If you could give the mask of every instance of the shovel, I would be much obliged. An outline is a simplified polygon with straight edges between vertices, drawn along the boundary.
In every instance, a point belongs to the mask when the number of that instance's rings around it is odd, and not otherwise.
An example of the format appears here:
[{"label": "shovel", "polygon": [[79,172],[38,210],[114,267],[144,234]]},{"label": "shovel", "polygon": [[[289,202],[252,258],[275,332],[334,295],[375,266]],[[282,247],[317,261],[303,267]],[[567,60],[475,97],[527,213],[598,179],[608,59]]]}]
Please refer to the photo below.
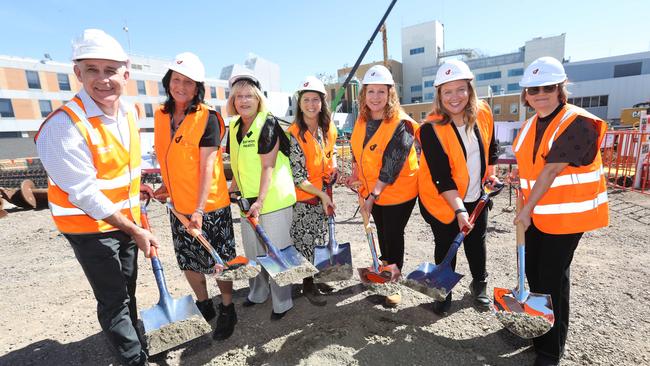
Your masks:
[{"label": "shovel", "polygon": [[[335,223],[333,210],[329,207],[328,212],[328,228],[329,238],[327,246],[316,246],[314,253],[314,264],[319,271],[314,277],[314,283],[321,283],[348,280],[353,276],[350,242],[339,244],[335,238]],[[327,194],[332,197],[331,185],[327,185]]]},{"label": "shovel", "polygon": [[[202,336],[205,332],[201,330],[196,332],[189,331],[190,328],[194,329],[205,328],[209,331],[210,327],[201,314],[190,294],[177,299],[172,298],[167,288],[162,265],[157,255],[157,249],[152,246],[150,250],[153,271],[159,292],[159,302],[151,308],[139,311],[143,323],[146,337],[149,344],[149,353],[154,354],[165,351],[195,338]],[[144,229],[150,230],[147,213],[147,203],[141,206],[141,221]],[[180,323],[191,319],[203,323],[204,327],[189,327]]]},{"label": "shovel", "polygon": [[169,202],[168,207],[171,211],[183,225],[188,233],[197,240],[211,255],[217,264],[216,266],[218,270],[216,275],[216,279],[222,281],[228,281],[248,279],[256,277],[260,272],[259,267],[255,262],[241,256],[237,256],[230,261],[224,262],[218,253],[203,234],[197,229],[189,229],[190,222],[185,216],[176,211]]},{"label": "shovel", "polygon": [[[276,284],[281,287],[300,282],[304,278],[312,276],[319,271],[303,256],[297,251],[293,245],[280,249],[273,245],[269,237],[256,218],[250,216],[246,217],[255,230],[262,242],[267,254],[262,256],[257,256],[258,260],[262,266],[269,274]],[[244,198],[238,196],[236,200],[239,205],[240,209],[243,213],[247,213],[250,208],[249,202]]]},{"label": "shovel", "polygon": [[[518,283],[514,290],[494,287],[494,307],[497,317],[507,330],[518,336],[527,339],[538,337],[549,331],[555,322],[551,295],[528,292],[525,287],[525,231],[522,224],[518,223],[516,227],[517,249],[517,273]],[[519,190],[517,196],[517,213],[523,205],[523,199]]]},{"label": "shovel", "polygon": [[[429,262],[425,262],[421,264],[402,281],[403,285],[422,293],[433,298],[438,301],[444,301],[455,285],[459,282],[463,275],[455,272],[451,267],[451,262],[470,229],[466,226],[456,236],[445,257],[441,263],[437,265]],[[488,191],[482,195],[469,218],[469,222],[473,225],[477,217],[480,215],[490,199],[500,193],[504,186],[503,184],[498,184],[494,190],[485,189]]]},{"label": "shovel", "polygon": [[[364,227],[372,258],[373,263],[372,267],[364,268],[357,268],[361,280],[365,285],[382,284],[397,282],[401,274],[399,269],[395,264],[385,265],[380,265],[377,254],[372,228],[370,227],[368,213],[362,208],[360,210],[362,215]],[[359,192],[358,193],[359,206],[363,208],[364,200]]]}]

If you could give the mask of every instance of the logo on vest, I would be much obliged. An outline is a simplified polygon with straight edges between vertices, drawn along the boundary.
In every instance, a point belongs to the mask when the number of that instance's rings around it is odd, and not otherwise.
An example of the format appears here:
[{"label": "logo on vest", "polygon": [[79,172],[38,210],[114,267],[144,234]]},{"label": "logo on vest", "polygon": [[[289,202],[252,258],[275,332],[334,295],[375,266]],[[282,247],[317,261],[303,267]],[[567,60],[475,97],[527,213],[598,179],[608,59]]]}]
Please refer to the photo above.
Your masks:
[{"label": "logo on vest", "polygon": [[374,144],[369,147],[370,151],[374,151],[376,149],[377,145],[378,144]]},{"label": "logo on vest", "polygon": [[180,143],[180,140],[181,142],[183,136],[181,135],[177,137],[176,136],[175,141],[176,143]]},{"label": "logo on vest", "polygon": [[331,156],[331,152],[327,152],[326,155],[327,158],[329,159]]}]

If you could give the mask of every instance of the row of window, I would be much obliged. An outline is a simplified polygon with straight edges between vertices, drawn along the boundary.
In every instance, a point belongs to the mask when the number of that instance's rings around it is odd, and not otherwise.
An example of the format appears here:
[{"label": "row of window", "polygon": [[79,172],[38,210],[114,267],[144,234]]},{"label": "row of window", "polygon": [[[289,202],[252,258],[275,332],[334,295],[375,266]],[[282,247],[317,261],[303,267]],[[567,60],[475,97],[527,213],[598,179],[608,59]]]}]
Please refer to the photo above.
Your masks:
[{"label": "row of window", "polygon": [[[517,115],[519,111],[519,103],[510,103],[509,108],[509,113],[512,114]],[[498,103],[493,105],[492,110],[493,115],[500,115],[502,112],[502,108],[501,104],[498,104]]]},{"label": "row of window", "polygon": [[[15,118],[14,110],[10,99],[0,98],[0,118]],[[47,117],[53,111],[52,104],[52,100],[40,100],[38,101],[40,113],[43,118]],[[154,111],[153,104],[149,103],[144,104],[145,117],[154,117]]]},{"label": "row of window", "polygon": [[520,92],[521,88],[518,83],[507,83],[505,90],[502,85],[498,84],[496,84],[490,85],[491,92],[494,94],[501,94],[505,92],[511,93],[516,92]]},{"label": "row of window", "polygon": [[578,97],[568,98],[568,103],[584,108],[602,107],[608,105],[608,95],[601,95],[599,96],[594,96]]},{"label": "row of window", "polygon": [[[502,75],[501,71],[492,71],[494,72],[489,72],[478,74],[476,76],[476,80],[479,81],[495,79],[501,78],[503,76]],[[518,68],[514,69],[511,69],[507,71],[507,76],[510,77],[522,76],[524,71],[523,68]]]}]

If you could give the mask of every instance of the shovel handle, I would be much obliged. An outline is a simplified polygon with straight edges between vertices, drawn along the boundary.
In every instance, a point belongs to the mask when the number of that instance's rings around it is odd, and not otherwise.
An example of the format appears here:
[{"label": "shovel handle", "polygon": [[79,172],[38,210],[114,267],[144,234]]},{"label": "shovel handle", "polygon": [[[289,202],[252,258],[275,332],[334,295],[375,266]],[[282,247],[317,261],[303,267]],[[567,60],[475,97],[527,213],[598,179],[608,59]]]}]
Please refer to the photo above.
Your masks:
[{"label": "shovel handle", "polygon": [[358,196],[358,200],[364,226],[372,257],[374,270],[377,272],[379,271],[379,261],[374,240],[372,229],[370,226],[368,213],[364,210],[363,206],[365,203],[363,198],[360,192],[357,192]]},{"label": "shovel handle", "polygon": [[215,261],[221,266],[228,267],[228,265],[223,261],[214,248],[205,237],[198,229],[194,228],[189,229],[190,221],[184,215],[175,210],[175,208],[169,204],[168,205],[169,209],[174,215],[183,225],[186,231],[202,245],[212,256]]},{"label": "shovel handle", "polygon": [[[159,303],[164,304],[171,300],[171,296],[168,290],[165,279],[162,264],[158,257],[157,248],[154,246],[150,246],[150,257],[155,280],[159,291],[160,298]],[[144,204],[141,205],[141,223],[143,228],[151,232],[150,224],[148,218],[147,208],[150,200],[146,200]]]},{"label": "shovel handle", "polygon": [[[523,302],[528,297],[528,293],[525,287],[525,230],[523,225],[520,221],[516,226],[517,259],[517,290],[515,294],[516,299],[520,302]],[[523,197],[521,189],[517,189],[516,211],[517,215],[521,210],[523,206]]]},{"label": "shovel handle", "polygon": [[[148,221],[148,217],[147,208],[150,200],[146,200],[144,204],[141,204],[141,223],[143,228],[148,231],[152,232],[149,220]],[[150,246],[150,258],[153,260],[154,257],[158,257],[157,249],[154,245]]]}]

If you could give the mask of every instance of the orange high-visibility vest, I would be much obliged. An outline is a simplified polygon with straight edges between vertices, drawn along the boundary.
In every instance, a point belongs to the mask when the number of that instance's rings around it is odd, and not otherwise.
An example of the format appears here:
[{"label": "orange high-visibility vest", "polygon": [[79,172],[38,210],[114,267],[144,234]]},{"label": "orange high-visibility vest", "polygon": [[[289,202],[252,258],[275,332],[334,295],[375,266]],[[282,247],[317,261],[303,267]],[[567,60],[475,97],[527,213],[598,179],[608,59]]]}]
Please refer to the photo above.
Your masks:
[{"label": "orange high-visibility vest", "polygon": [[[306,131],[304,135],[305,141],[300,137],[298,124],[294,123],[288,128],[288,132],[297,140],[305,156],[306,167],[308,174],[308,181],[319,190],[322,190],[324,181],[328,181],[333,171],[334,148],[336,143],[337,131],[334,124],[330,122],[326,140],[323,147],[310,132]],[[297,201],[306,201],[317,196],[303,190],[296,186],[296,191]]]},{"label": "orange high-visibility vest", "polygon": [[[128,151],[121,143],[104,125],[99,117],[87,117],[82,101],[76,95],[73,99],[59,109],[66,113],[84,138],[91,153],[96,173],[97,183],[101,192],[130,220],[140,225],[140,165],[141,161],[140,148],[140,138],[135,117],[131,111],[127,113],[130,135],[130,145]],[[78,207],[69,202],[67,193],[57,186],[52,180],[48,178],[48,201],[52,216],[56,225],[60,232],[71,234],[84,234],[114,231],[119,229],[102,220],[97,220],[89,216]],[[37,133],[35,140],[39,139]],[[47,123],[49,118],[42,123]]]},{"label": "orange high-visibility vest", "polygon": [[[440,116],[431,116],[427,118],[427,123],[432,123],[433,129],[443,149],[448,156],[452,179],[456,185],[460,197],[464,199],[469,185],[469,173],[461,144],[452,126],[452,122],[442,125],[435,122],[440,120]],[[420,169],[418,181],[418,195],[420,200],[431,215],[441,222],[448,224],[455,220],[455,213],[444,198],[438,191],[432,180],[431,173],[425,158],[420,157]],[[493,119],[491,111],[487,103],[480,101],[476,124],[479,130],[481,143],[483,147],[486,170],[482,180],[487,178],[490,143],[492,139],[493,127]],[[421,145],[420,134],[420,128],[416,132],[416,139]]]},{"label": "orange high-visibility vest", "polygon": [[[367,122],[362,115],[356,121],[350,141],[352,150],[357,166],[357,170],[362,184],[358,189],[365,198],[374,187],[378,179],[382,164],[382,157],[401,120],[411,124],[414,132],[417,128],[417,123],[401,111],[399,115],[389,120],[383,120],[375,133],[364,147],[363,143],[365,138]],[[387,185],[375,203],[381,205],[394,205],[408,201],[417,196],[418,162],[416,151],[414,145],[412,145],[408,156],[396,180],[391,184]]]},{"label": "orange high-visibility vest", "polygon": [[[608,202],[607,191],[600,151],[598,150],[592,164],[576,167],[568,166],[557,175],[549,188],[534,208],[531,215],[534,224],[543,232],[551,234],[561,234],[578,233],[593,230],[608,225]],[[597,146],[601,145],[607,126],[605,122],[581,108],[566,104],[549,124],[540,143],[534,164],[532,160],[535,138],[537,115],[527,120],[513,143],[514,150],[519,170],[520,185],[525,201],[529,197],[536,180],[545,165],[545,158],[551,150],[553,143],[579,115],[595,123],[599,134]]]},{"label": "orange high-visibility vest", "polygon": [[[159,160],[162,178],[176,210],[183,214],[190,215],[196,210],[199,197],[200,163],[200,141],[203,136],[210,113],[208,106],[200,104],[198,110],[187,114],[173,137],[171,135],[171,129],[170,114],[162,112],[162,106],[156,110],[154,117],[154,135],[155,150]],[[203,211],[210,212],[223,208],[230,204],[223,166],[222,150],[218,147],[207,199]],[[216,113],[219,122],[220,134],[220,140],[225,136],[225,124],[219,113]]]}]

